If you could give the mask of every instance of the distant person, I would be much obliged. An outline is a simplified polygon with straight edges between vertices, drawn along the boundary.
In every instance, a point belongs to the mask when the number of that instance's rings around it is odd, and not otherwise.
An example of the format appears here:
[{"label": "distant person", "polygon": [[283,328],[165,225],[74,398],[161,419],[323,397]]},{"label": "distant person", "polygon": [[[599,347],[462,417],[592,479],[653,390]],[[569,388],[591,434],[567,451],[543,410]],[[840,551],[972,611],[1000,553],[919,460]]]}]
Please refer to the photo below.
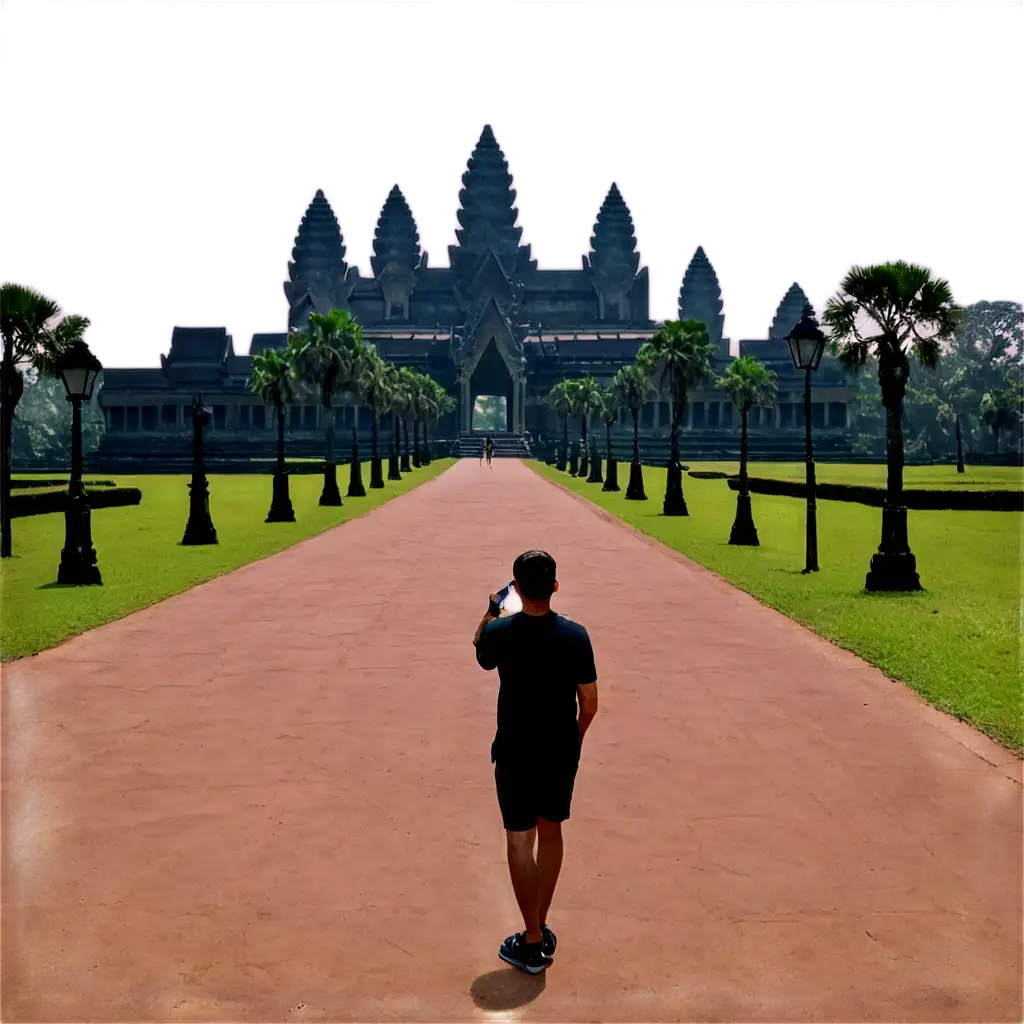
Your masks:
[{"label": "distant person", "polygon": [[488,436],[485,441],[483,451],[487,461],[488,466],[491,467],[494,448],[494,442],[491,436]]},{"label": "distant person", "polygon": [[498,957],[528,973],[539,974],[552,963],[557,940],[546,921],[563,856],[561,822],[568,819],[583,738],[598,709],[597,672],[587,629],[550,609],[550,599],[558,587],[555,561],[549,553],[533,549],[520,555],[513,564],[514,586],[522,601],[522,612],[501,618],[496,594],[491,594],[489,608],[474,636],[477,661],[486,670],[498,669],[500,683],[497,705],[497,731],[491,749],[499,807],[507,837],[507,857],[514,890],[526,929],[503,940]]}]

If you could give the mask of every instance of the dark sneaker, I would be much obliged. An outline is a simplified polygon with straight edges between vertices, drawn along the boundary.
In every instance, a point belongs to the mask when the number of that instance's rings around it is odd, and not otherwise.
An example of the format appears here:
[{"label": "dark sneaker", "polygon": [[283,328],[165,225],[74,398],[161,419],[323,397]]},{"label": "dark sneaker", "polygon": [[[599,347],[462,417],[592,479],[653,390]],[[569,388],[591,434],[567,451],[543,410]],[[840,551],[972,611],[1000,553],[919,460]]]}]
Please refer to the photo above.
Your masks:
[{"label": "dark sneaker", "polygon": [[557,944],[557,939],[554,933],[545,925],[542,928],[542,952],[546,957],[553,958]]},{"label": "dark sneaker", "polygon": [[530,974],[539,974],[552,964],[552,958],[542,953],[543,942],[536,944],[528,944],[525,940],[525,931],[508,937],[502,944],[499,950],[499,958]]}]

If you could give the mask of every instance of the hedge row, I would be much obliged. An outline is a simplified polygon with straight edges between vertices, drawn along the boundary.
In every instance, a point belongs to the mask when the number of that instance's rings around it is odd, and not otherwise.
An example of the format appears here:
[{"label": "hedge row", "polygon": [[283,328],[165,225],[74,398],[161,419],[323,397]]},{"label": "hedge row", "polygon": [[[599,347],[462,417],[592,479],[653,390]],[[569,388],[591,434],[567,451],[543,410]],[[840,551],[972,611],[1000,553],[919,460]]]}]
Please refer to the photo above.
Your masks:
[{"label": "hedge row", "polygon": [[[998,511],[1024,512],[1024,491],[996,490],[940,490],[908,489],[903,492],[904,507],[920,510]],[[830,483],[817,483],[816,496],[821,499],[854,502],[876,507],[884,506],[886,492],[885,488],[872,486]],[[748,477],[749,491],[756,493],[806,498],[806,484],[802,482],[754,477]],[[728,486],[735,491],[739,489],[739,476],[729,476]]]},{"label": "hedge row", "polygon": [[[10,500],[11,518],[67,511],[68,495],[66,490],[40,493],[13,494]],[[138,488],[128,487],[114,487],[110,489],[88,493],[88,503],[91,509],[137,505],[141,502],[142,492]]]},{"label": "hedge row", "polygon": [[729,473],[718,471],[689,471],[688,475],[696,479],[728,479],[730,475]]},{"label": "hedge row", "polygon": [[[52,487],[67,487],[69,482],[67,478],[63,479],[40,479],[36,478],[28,479],[17,478],[12,480],[12,489]],[[114,481],[108,480],[82,481],[87,489],[93,487],[112,487],[116,486]]]}]

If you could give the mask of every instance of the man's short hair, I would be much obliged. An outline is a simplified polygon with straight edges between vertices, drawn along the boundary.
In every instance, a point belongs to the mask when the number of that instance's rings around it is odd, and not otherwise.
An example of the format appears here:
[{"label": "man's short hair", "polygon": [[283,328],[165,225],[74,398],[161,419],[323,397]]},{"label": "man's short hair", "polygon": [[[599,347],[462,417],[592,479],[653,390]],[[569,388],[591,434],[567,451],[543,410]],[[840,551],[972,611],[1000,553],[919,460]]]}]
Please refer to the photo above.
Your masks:
[{"label": "man's short hair", "polygon": [[515,561],[513,567],[513,577],[522,596],[534,600],[547,600],[553,595],[556,576],[556,562],[550,554],[541,550],[531,550],[521,554]]}]

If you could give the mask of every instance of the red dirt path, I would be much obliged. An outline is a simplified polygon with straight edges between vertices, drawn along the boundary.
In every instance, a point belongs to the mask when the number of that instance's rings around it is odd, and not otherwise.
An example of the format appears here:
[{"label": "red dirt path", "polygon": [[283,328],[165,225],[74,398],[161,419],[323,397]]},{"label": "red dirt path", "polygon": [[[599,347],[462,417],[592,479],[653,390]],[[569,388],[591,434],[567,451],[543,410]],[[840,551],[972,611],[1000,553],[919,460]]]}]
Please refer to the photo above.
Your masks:
[{"label": "red dirt path", "polygon": [[[3,1020],[277,1020],[1021,1020],[1021,763],[1012,755],[926,705],[909,690],[509,460],[489,470],[470,460],[363,518],[38,656],[6,666],[3,676]],[[540,979],[523,976],[496,959],[499,941],[520,925],[509,881],[489,759],[498,678],[476,667],[470,641],[490,589],[507,580],[514,555],[533,545],[551,549],[561,570],[556,606],[591,629],[600,675],[603,707],[586,740],[551,923],[560,939],[556,964]]]}]

